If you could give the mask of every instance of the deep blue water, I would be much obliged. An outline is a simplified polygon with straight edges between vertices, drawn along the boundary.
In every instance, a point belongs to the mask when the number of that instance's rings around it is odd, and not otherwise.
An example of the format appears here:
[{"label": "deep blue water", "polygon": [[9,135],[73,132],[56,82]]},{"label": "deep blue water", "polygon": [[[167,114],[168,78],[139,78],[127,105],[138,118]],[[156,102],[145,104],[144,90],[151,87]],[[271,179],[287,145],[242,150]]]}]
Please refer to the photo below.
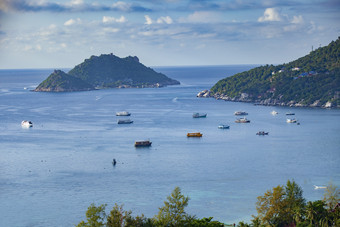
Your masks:
[{"label": "deep blue water", "polygon": [[[0,226],[72,226],[84,219],[87,207],[92,203],[98,205],[106,203],[109,211],[115,203],[124,204],[125,210],[132,210],[134,215],[144,214],[152,218],[174,188],[178,185],[190,199],[186,212],[201,217],[211,217],[224,223],[233,223],[250,220],[252,214],[256,214],[255,204],[257,196],[263,195],[265,191],[280,184],[284,185],[288,179],[293,179],[302,187],[306,200],[322,199],[324,190],[314,190],[313,185],[326,185],[330,182],[340,186],[340,111],[332,109],[319,109],[257,106],[246,103],[226,102],[213,99],[195,98],[198,92],[211,87],[218,80],[253,67],[249,65],[235,66],[183,67],[155,67],[156,70],[180,81],[183,85],[154,89],[113,89],[85,92],[63,93],[36,93],[31,91],[54,70],[0,70]],[[134,123],[130,125],[118,125],[115,111],[131,111]],[[251,124],[236,124],[233,113],[240,110],[247,111]],[[150,148],[135,149],[133,145],[135,140],[150,139],[153,143]],[[294,112],[301,125],[287,124],[285,112]],[[23,120],[31,120],[35,125],[30,129],[23,129],[19,123]],[[208,114],[206,119],[192,119],[192,112],[204,112]],[[203,132],[203,138],[186,138],[186,132]],[[228,123],[231,129],[221,130],[216,127],[223,122]],[[269,131],[269,136],[255,136],[258,130]],[[269,113],[273,110],[280,112],[275,117]],[[114,168],[111,163],[114,157],[118,163]]]}]

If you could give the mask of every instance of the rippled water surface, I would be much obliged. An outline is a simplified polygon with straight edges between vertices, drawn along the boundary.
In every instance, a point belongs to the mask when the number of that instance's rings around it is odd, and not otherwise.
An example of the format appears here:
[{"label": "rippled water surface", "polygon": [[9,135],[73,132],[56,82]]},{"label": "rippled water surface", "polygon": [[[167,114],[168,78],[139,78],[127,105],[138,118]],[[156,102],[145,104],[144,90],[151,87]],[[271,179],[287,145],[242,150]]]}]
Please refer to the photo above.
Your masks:
[{"label": "rippled water surface", "polygon": [[[254,67],[245,65],[240,66],[180,67],[159,67],[155,70],[180,81],[182,85],[156,89],[113,89],[85,92],[63,93],[37,93],[31,91],[54,70],[0,70],[0,226],[72,226],[84,219],[86,209],[92,203],[107,204],[110,209],[115,203],[122,204],[136,215],[143,213],[148,217],[153,217],[166,198],[177,185],[191,198],[186,211],[199,217],[211,217],[224,223],[234,223],[242,220],[249,221],[255,212],[256,197],[275,186],[286,183],[287,179],[293,179],[302,187],[306,200],[322,199],[324,190],[314,190],[313,185],[326,185],[331,181],[336,185],[340,185],[340,110],[255,106],[251,104],[219,101],[209,98],[196,98],[197,92],[209,88],[220,79]],[[116,111],[129,111],[134,124],[129,125],[117,125]],[[240,110],[248,112],[249,124],[236,124],[233,113]],[[135,140],[149,139],[153,142],[150,148],[135,149],[133,145]],[[285,112],[294,112],[301,125],[286,123]],[[33,121],[33,128],[23,129],[19,123],[23,120]],[[186,138],[187,132],[202,132],[203,138]],[[192,119],[193,112],[207,113],[207,118]],[[216,127],[221,123],[230,124],[230,129],[221,130]],[[269,131],[269,136],[256,136],[259,130]],[[269,114],[273,109],[280,113],[275,116]],[[118,162],[114,168],[111,162],[114,157]]]}]

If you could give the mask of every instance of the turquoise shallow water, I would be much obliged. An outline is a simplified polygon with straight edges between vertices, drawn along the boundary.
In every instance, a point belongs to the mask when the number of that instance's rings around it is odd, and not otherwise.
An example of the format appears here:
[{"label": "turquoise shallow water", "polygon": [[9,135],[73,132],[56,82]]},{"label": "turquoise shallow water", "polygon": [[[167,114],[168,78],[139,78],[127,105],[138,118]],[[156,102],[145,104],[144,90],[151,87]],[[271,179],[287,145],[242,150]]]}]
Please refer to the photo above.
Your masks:
[{"label": "turquoise shallow water", "polygon": [[[227,223],[250,220],[252,214],[256,214],[255,205],[256,197],[275,186],[286,183],[287,179],[293,179],[302,187],[306,200],[322,199],[324,190],[314,190],[313,185],[326,185],[331,181],[336,185],[340,186],[340,110],[255,106],[251,104],[219,101],[214,99],[196,98],[198,91],[209,88],[220,79],[251,68],[252,66],[238,66],[182,67],[159,67],[155,69],[180,81],[182,85],[156,89],[116,89],[70,93],[35,93],[30,91],[54,70],[0,70],[0,188],[1,214],[0,226],[72,226],[84,218],[87,207],[94,201],[97,205],[106,203],[110,209],[116,203],[122,204],[136,215],[143,213],[149,217],[155,215],[165,199],[177,185],[191,198],[186,211],[199,217],[213,216],[217,220]],[[132,125],[118,125],[115,111],[131,111]],[[240,110],[249,112],[250,124],[236,124],[233,113]],[[154,143],[150,148],[135,149],[133,145],[134,140],[149,139]],[[287,124],[285,112],[294,112],[301,125]],[[35,124],[32,129],[21,129],[20,122],[26,118]],[[186,138],[186,132],[203,132],[203,138]],[[203,120],[191,118],[193,112],[204,112],[208,114]],[[223,122],[230,124],[230,129],[221,130],[216,127]],[[269,131],[269,136],[255,136],[258,130]],[[280,113],[275,116],[269,114],[273,109]],[[111,163],[114,157],[118,163],[114,168]]]}]

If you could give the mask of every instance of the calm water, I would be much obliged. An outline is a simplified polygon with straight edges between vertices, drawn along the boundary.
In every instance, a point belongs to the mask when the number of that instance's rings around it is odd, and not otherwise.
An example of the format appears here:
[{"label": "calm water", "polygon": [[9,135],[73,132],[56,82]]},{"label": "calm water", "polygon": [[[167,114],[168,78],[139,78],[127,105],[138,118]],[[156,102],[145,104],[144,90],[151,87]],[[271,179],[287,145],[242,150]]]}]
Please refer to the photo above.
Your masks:
[{"label": "calm water", "polygon": [[[143,214],[152,218],[174,188],[178,186],[191,198],[186,212],[202,217],[212,216],[217,220],[227,223],[251,220],[251,214],[256,214],[255,203],[257,197],[278,184],[285,184],[288,179],[294,179],[302,187],[306,200],[322,199],[324,190],[314,190],[313,185],[327,185],[331,180],[335,185],[340,186],[340,110],[255,106],[251,104],[227,102],[210,99],[195,98],[198,92],[209,88],[220,79],[254,67],[250,66],[219,66],[215,67],[159,67],[155,69],[180,81],[182,85],[156,89],[116,89],[69,93],[37,93],[29,92],[54,70],[0,70],[0,226],[73,226],[85,218],[85,212],[90,203],[107,204],[110,210],[115,203],[124,204],[125,209],[133,211],[133,215]],[[118,125],[115,111],[131,111],[134,123],[130,125]],[[233,113],[238,110],[247,111],[251,124],[236,124]],[[151,148],[134,149],[134,140],[150,139],[153,143]],[[287,124],[285,112],[294,111],[301,125]],[[21,128],[20,122],[25,119],[34,122],[34,127],[30,129]],[[207,112],[207,119],[195,119],[191,117],[193,112]],[[186,138],[186,132],[203,132],[203,138]],[[223,122],[230,124],[230,130],[221,130],[216,127]],[[258,130],[270,131],[269,136],[255,136]],[[273,110],[280,112],[276,117],[269,114]],[[118,163],[114,168],[111,163],[114,157]]]}]

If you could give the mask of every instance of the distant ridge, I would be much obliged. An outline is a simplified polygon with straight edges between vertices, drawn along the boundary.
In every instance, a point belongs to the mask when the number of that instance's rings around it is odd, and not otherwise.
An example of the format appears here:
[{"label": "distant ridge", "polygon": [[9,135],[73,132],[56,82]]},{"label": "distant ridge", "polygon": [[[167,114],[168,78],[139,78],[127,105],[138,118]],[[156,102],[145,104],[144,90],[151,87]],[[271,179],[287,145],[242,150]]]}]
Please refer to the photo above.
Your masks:
[{"label": "distant ridge", "polygon": [[160,87],[180,84],[178,81],[170,78],[161,73],[156,72],[152,69],[140,63],[138,57],[134,57],[130,56],[125,58],[120,58],[112,54],[103,54],[99,56],[92,56],[88,59],[85,59],[84,62],[76,66],[67,73],[60,70],[56,70],[33,91],[61,92],[80,91],[108,88],[135,88]]},{"label": "distant ridge", "polygon": [[251,102],[262,105],[275,105],[288,106],[311,107],[340,107],[340,36],[336,41],[332,41],[329,45],[315,50],[309,54],[287,64],[283,64],[275,66],[271,65],[260,66],[245,72],[239,73],[221,80],[216,83],[209,91],[200,92],[198,97],[213,97],[224,100],[229,101]]}]

